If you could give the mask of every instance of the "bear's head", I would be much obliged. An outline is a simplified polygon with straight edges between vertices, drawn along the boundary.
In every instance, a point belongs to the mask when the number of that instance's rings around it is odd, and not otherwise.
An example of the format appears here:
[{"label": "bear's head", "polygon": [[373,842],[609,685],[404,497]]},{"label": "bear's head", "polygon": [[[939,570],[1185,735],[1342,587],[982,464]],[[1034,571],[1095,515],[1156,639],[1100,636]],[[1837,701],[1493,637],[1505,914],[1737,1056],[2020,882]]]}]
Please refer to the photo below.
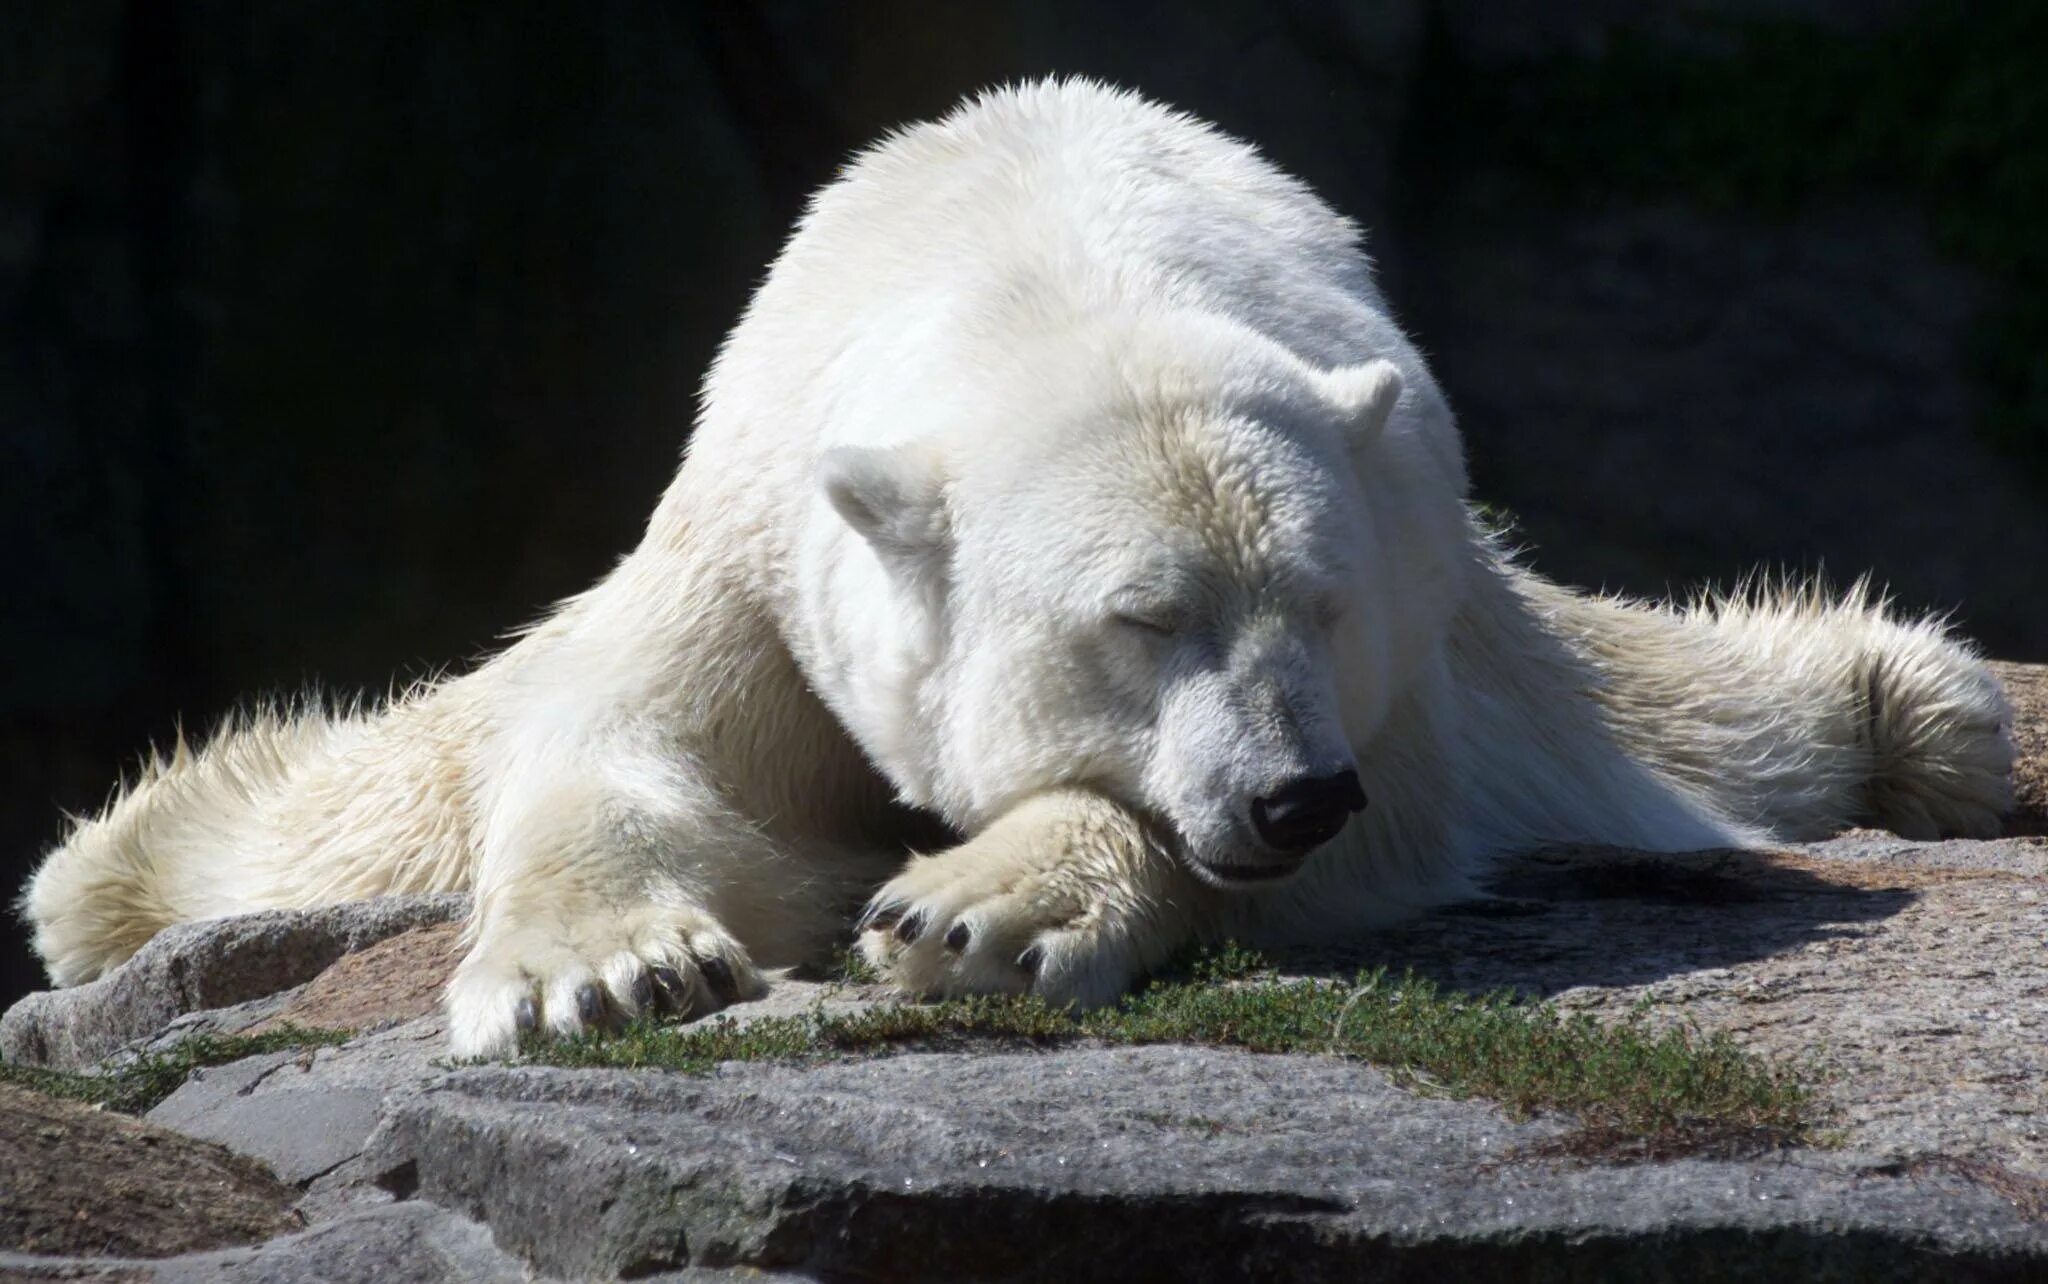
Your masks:
[{"label": "bear's head", "polygon": [[886,599],[860,608],[886,616],[887,641],[870,654],[834,657],[856,685],[873,674],[852,731],[902,793],[971,832],[1031,794],[1059,786],[1093,786],[1153,818],[1191,869],[1212,884],[1243,889],[1286,877],[1368,803],[1359,757],[1403,690],[1436,656],[1466,560],[1462,461],[1439,395],[1384,359],[1327,370],[1237,336],[1217,347],[1182,334],[1170,360],[1140,360],[1162,345],[1096,344],[1116,358],[1040,379],[1038,397],[1003,394],[1010,422],[932,434],[890,448],[836,447],[820,463],[826,498],[880,564]]}]

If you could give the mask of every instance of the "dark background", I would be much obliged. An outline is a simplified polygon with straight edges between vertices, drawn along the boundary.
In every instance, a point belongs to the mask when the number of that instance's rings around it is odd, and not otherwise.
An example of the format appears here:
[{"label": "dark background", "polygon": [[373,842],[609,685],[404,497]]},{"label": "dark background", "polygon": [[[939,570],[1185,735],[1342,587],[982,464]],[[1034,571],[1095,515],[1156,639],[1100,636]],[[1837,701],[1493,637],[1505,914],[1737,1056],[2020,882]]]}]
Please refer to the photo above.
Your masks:
[{"label": "dark background", "polygon": [[[1912,609],[1947,609],[1999,656],[2047,659],[2048,255],[2044,6],[1756,0],[1651,7],[1612,0],[1225,0],[699,5],[632,0],[570,5],[17,0],[0,13],[0,803],[0,882],[13,888],[71,811],[92,809],[143,747],[261,693],[372,690],[466,661],[627,551],[675,463],[705,363],[809,191],[854,147],[1002,78],[1083,71],[1146,90],[1246,135],[1368,226],[1390,293],[1462,412],[1480,497],[1513,515],[1542,570],[1581,584],[1653,593],[1761,564],[1881,575]],[[0,1002],[33,982],[21,932],[0,949]]]}]

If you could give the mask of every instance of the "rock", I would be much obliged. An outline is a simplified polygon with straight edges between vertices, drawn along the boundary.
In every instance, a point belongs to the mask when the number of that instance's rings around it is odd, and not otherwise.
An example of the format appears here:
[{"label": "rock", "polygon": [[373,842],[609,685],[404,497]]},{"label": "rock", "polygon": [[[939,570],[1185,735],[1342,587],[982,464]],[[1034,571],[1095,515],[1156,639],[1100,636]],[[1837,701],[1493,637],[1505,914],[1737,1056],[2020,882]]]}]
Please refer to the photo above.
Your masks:
[{"label": "rock", "polygon": [[1813,1150],[1751,1162],[1688,1160],[1643,1166],[1561,1165],[1522,1154],[1564,1130],[1557,1120],[1509,1121],[1485,1103],[1435,1100],[1393,1087],[1378,1071],[1342,1061],[1197,1048],[1157,1047],[1024,1053],[914,1054],[809,1067],[728,1066],[706,1077],[538,1069],[470,1068],[396,1107],[372,1154],[397,1193],[445,1205],[491,1224],[498,1241],[553,1276],[612,1278],[677,1264],[744,1265],[901,1280],[1003,1278],[1124,1279],[1134,1270],[1170,1279],[1529,1276],[1910,1279],[1958,1269],[2008,1279],[2048,1266],[2048,1225],[2018,1212],[1999,1194],[1948,1172],[1902,1174]]},{"label": "rock", "polygon": [[[335,1082],[332,1074],[306,1079],[319,1052],[309,1050],[252,1057],[226,1066],[195,1072],[185,1085],[148,1113],[151,1122],[222,1144],[236,1152],[263,1161],[286,1183],[302,1187],[355,1157],[378,1120],[386,1084],[374,1082],[357,1087]],[[275,1080],[293,1085],[280,1090],[256,1091]]]},{"label": "rock", "polygon": [[1777,853],[1656,856],[1600,851],[1551,852],[1512,863],[1493,884],[1517,899],[1438,915],[1382,936],[1352,956],[1418,972],[1462,991],[1515,990],[1612,1017],[1648,1004],[1653,1018],[1726,1031],[1755,1050],[1823,1071],[1845,1147],[1876,1163],[1903,1164],[1931,1155],[1988,1163],[2030,1182],[2048,1182],[2048,1088],[2040,1069],[2048,1030],[2048,843],[2033,839],[1917,844],[1886,835],[1861,833]]},{"label": "rock", "polygon": [[437,1011],[440,994],[458,957],[453,948],[460,935],[458,923],[446,922],[410,929],[345,956],[306,984],[238,1004],[183,1014],[152,1036],[124,1046],[109,1061],[165,1053],[195,1035],[257,1035],[289,1025],[307,1029],[346,1030],[367,1034]]},{"label": "rock", "polygon": [[2019,757],[2013,774],[2018,809],[2008,825],[2008,833],[2048,836],[2048,666],[2001,663],[1993,665],[2015,708],[2014,738]]},{"label": "rock", "polygon": [[1652,1020],[1689,1021],[1820,1071],[1840,1144],[1753,1160],[1564,1165],[1533,1157],[1564,1125],[1554,1120],[1513,1123],[1482,1102],[1434,1102],[1394,1088],[1372,1069],[1328,1060],[1177,1048],[900,1056],[807,1068],[730,1064],[708,1078],[530,1069],[464,1069],[417,1095],[394,1100],[362,1166],[405,1195],[459,1208],[550,1274],[603,1276],[686,1262],[955,1279],[1038,1257],[1044,1244],[1088,1244],[1088,1259],[1046,1264],[1064,1277],[1121,1274],[1134,1259],[1166,1275],[1230,1277],[1280,1269],[1297,1278],[1382,1271],[1531,1272],[1572,1269],[1618,1277],[1669,1271],[1691,1253],[1714,1279],[1791,1273],[1886,1279],[1971,1270],[1996,1279],[2048,1268],[2048,1160],[2038,1053],[2047,1031],[2048,844],[2027,840],[1914,844],[1885,835],[1855,834],[1779,853],[1664,856],[1575,849],[1511,862],[1495,881],[1502,898],[1463,906],[1345,951],[1286,958],[1291,975],[1341,975],[1382,963],[1470,991],[1511,988],[1615,1016],[1648,1003]]},{"label": "rock", "polygon": [[11,1062],[71,1069],[92,1065],[132,1042],[157,1034],[182,1014],[225,1008],[270,996],[309,981],[346,954],[417,926],[449,922],[466,912],[467,898],[446,895],[392,898],[302,912],[276,911],[170,927],[110,975],[85,985],[27,996],[0,1018],[0,1056]]},{"label": "rock", "polygon": [[309,1028],[367,1031],[438,1012],[441,995],[460,957],[461,923],[449,921],[413,928],[346,955],[294,992],[273,1016],[249,1028],[252,1034],[286,1024]]},{"label": "rock", "polygon": [[151,1122],[218,1143],[268,1165],[285,1181],[304,1188],[354,1158],[380,1119],[386,1094],[420,1087],[445,1073],[437,1063],[445,1054],[445,1036],[438,1018],[427,1018],[340,1046],[269,1054],[198,1072],[148,1114]]},{"label": "rock", "polygon": [[[309,1188],[308,1215],[339,1208],[371,1178],[490,1224],[501,1243],[550,1273],[575,1277],[718,1263],[949,1278],[974,1275],[970,1243],[1002,1262],[1032,1243],[1090,1243],[1106,1272],[1141,1243],[1161,1271],[1252,1271],[1285,1259],[1299,1275],[1380,1268],[1541,1270],[1570,1244],[1626,1275],[1712,1242],[1716,1272],[1837,1270],[1856,1275],[2044,1265],[2047,1200],[2037,1061],[2047,988],[2037,956],[2048,843],[1921,843],[1856,834],[1778,854],[1651,856],[1592,850],[1553,852],[1511,863],[1496,882],[1503,899],[1458,908],[1346,952],[1288,957],[1290,974],[1317,977],[1387,963],[1472,991],[1511,987],[1613,1015],[1649,1001],[1653,1018],[1692,1021],[1825,1070],[1842,1145],[1756,1160],[1571,1167],[1518,1156],[1564,1130],[1556,1119],[1513,1124],[1484,1103],[1417,1099],[1365,1067],[1306,1057],[1262,1058],[1210,1049],[1064,1049],[1034,1054],[924,1054],[803,1069],[735,1064],[710,1077],[491,1068],[442,1071],[435,1017],[303,1057],[265,1057],[198,1077],[151,1116],[263,1158]],[[784,978],[763,1002],[733,1009],[740,1021],[874,999]],[[1187,1243],[1186,1262],[1160,1247]]]},{"label": "rock", "polygon": [[213,1145],[129,1118],[0,1084],[0,1252],[105,1257],[155,1257],[268,1239],[298,1229],[301,1220],[289,1210],[295,1194],[258,1164]]},{"label": "rock", "polygon": [[0,1252],[0,1281],[84,1280],[146,1284],[253,1284],[303,1280],[334,1284],[514,1284],[531,1278],[519,1262],[496,1249],[486,1229],[427,1204],[411,1203],[371,1210],[249,1248],[189,1254],[157,1261],[82,1258],[56,1259]]},{"label": "rock", "polygon": [[[217,1143],[269,1166],[281,1179],[309,1192],[302,1208],[321,1213],[351,1206],[366,1174],[354,1163],[391,1101],[417,1094],[447,1073],[444,1025],[437,1013],[339,1046],[270,1054],[195,1073],[188,1082],[148,1113],[153,1123]],[[879,986],[863,990],[780,977],[765,998],[728,1009],[726,1016],[740,1023],[810,1012],[845,1013],[884,1000]]]}]

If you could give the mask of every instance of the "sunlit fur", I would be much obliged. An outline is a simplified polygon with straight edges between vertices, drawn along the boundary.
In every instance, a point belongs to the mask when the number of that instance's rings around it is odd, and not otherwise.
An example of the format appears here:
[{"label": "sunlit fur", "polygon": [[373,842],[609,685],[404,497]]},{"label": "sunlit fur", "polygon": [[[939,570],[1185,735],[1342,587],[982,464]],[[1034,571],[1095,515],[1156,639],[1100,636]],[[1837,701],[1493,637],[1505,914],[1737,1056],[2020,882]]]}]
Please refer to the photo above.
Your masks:
[{"label": "sunlit fur", "polygon": [[[672,966],[703,1009],[720,959],[747,993],[764,967],[815,955],[872,896],[862,947],[892,980],[918,992],[1022,989],[1099,1003],[1193,935],[1280,941],[1344,937],[1467,890],[1489,855],[1565,840],[1673,850],[1816,836],[1861,821],[1913,835],[1994,833],[2008,800],[2007,706],[1976,654],[1933,622],[1892,619],[1862,586],[1841,597],[1774,583],[1677,608],[1582,595],[1520,570],[1466,509],[1462,451],[1444,398],[1376,291],[1354,228],[1247,148],[1184,116],[1081,81],[997,92],[879,144],[821,193],[719,356],[686,461],[629,558],[477,671],[410,692],[377,710],[262,713],[156,763],[48,857],[22,899],[54,981],[70,985],[104,974],[165,924],[267,906],[304,906],[399,891],[474,889],[469,948],[447,995],[455,1051],[503,1051],[526,999],[558,1033],[581,1028],[578,993],[595,981],[629,1014],[648,968]],[[1290,881],[1248,892],[1218,885],[1215,868],[1262,858],[1242,818],[1261,789],[1352,760],[1372,803]],[[963,845],[900,867],[906,833],[892,796],[926,807],[969,836]]]}]

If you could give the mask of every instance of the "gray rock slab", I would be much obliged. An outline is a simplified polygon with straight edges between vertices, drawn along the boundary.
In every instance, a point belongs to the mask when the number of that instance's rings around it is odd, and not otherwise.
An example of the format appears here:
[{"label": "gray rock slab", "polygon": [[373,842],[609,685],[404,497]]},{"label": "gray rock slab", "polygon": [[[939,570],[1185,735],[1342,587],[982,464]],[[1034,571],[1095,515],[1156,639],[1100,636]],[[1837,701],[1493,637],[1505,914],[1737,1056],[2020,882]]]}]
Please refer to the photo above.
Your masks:
[{"label": "gray rock slab", "polygon": [[0,1253],[0,1281],[96,1280],[132,1284],[380,1284],[518,1284],[532,1277],[519,1261],[496,1248],[487,1229],[427,1203],[392,1204],[255,1246],[157,1259],[75,1259]]},{"label": "gray rock slab", "polygon": [[1506,866],[1497,884],[1510,899],[1470,906],[1364,939],[1356,950],[1321,961],[1327,972],[1379,963],[1470,992],[1512,988],[1609,1019],[1644,1011],[1654,1023],[1687,1023],[1728,1034],[1753,1051],[1807,1066],[1817,1074],[1847,1145],[1887,1162],[1992,1163],[2031,1183],[2048,1182],[2048,842],[2038,838],[1916,844],[1883,834],[1860,833],[1773,853],[1706,853],[1666,856],[1592,850],[1546,853]]},{"label": "gray rock slab", "polygon": [[[487,1228],[426,1202],[394,1203],[250,1247],[155,1259],[52,1257],[0,1251],[0,1284],[374,1284],[529,1284],[537,1278],[526,1263],[496,1247]],[[805,1273],[691,1267],[642,1276],[650,1284],[813,1284],[819,1278]]]},{"label": "gray rock slab", "polygon": [[164,930],[112,974],[81,986],[27,995],[0,1017],[0,1056],[11,1062],[74,1069],[92,1065],[133,1042],[155,1036],[183,1014],[226,1008],[267,997],[307,982],[344,955],[411,928],[461,917],[467,911],[467,897],[443,895],[394,897],[305,911],[272,911],[180,925]]},{"label": "gray rock slab", "polygon": [[[268,1054],[194,1072],[187,1082],[147,1114],[150,1122],[219,1144],[267,1164],[280,1178],[310,1192],[302,1210],[318,1221],[329,1208],[351,1206],[347,1191],[361,1176],[352,1165],[391,1101],[409,1096],[442,1078],[448,1069],[443,1019],[435,1015],[349,1041],[343,1045]],[[782,978],[763,999],[729,1008],[726,1015],[741,1024],[769,1017],[852,1012],[885,1000],[881,987],[847,987]]]},{"label": "gray rock slab", "polygon": [[736,1064],[706,1076],[520,1068],[469,1068],[396,1105],[364,1161],[400,1197],[425,1198],[490,1225],[497,1242],[551,1275],[606,1278],[684,1266],[743,1266],[890,1279],[1413,1278],[1505,1273],[1573,1278],[1923,1278],[1934,1271],[2016,1279],[2048,1268],[2048,1224],[2029,1220],[1996,1192],[1952,1173],[1906,1176],[1819,1151],[1750,1162],[1691,1160],[1637,1167],[1563,1166],[1517,1154],[1566,1128],[1558,1120],[1510,1121],[1483,1103],[1434,1100],[1401,1090],[1367,1067],[1325,1059],[1161,1047],[988,1054],[914,1054],[801,1068]]},{"label": "gray rock slab", "polygon": [[334,1169],[361,1152],[362,1143],[378,1120],[383,1093],[375,1089],[326,1087],[312,1090],[259,1092],[260,1085],[282,1072],[289,1076],[296,1053],[250,1059],[195,1076],[177,1095],[151,1112],[151,1121],[194,1137],[220,1142],[238,1153],[262,1159],[283,1181],[301,1186]]},{"label": "gray rock slab", "polygon": [[303,1188],[339,1170],[358,1155],[381,1118],[386,1096],[412,1091],[441,1077],[445,1038],[439,1018],[426,1018],[339,1046],[275,1053],[195,1072],[185,1084],[147,1114],[151,1122],[222,1145],[267,1164],[283,1180]]},{"label": "gray rock slab", "polygon": [[179,1015],[158,1031],[130,1042],[101,1059],[100,1066],[110,1068],[141,1058],[170,1052],[183,1042],[198,1036],[230,1036],[244,1033],[278,1016],[305,987],[295,986],[276,993],[225,1007],[204,1009]]},{"label": "gray rock slab", "polygon": [[486,1228],[433,1206],[414,1203],[375,1209],[258,1246],[165,1264],[156,1277],[161,1284],[283,1284],[317,1280],[337,1284],[506,1284],[531,1278],[519,1263],[497,1248]]}]

